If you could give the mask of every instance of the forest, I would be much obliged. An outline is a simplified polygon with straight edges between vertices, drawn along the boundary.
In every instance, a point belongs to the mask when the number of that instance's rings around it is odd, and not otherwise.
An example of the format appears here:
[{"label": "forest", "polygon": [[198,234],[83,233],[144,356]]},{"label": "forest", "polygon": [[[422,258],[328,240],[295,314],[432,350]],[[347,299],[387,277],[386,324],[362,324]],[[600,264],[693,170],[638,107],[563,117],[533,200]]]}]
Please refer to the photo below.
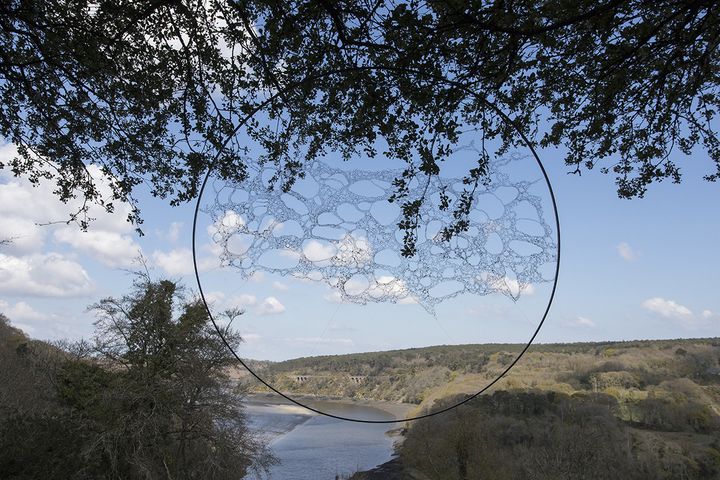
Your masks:
[{"label": "forest", "polygon": [[[7,480],[55,479],[59,480],[196,479],[239,479],[248,471],[262,471],[277,461],[247,427],[242,403],[243,392],[228,380],[226,369],[234,361],[215,332],[211,330],[204,307],[198,301],[184,296],[178,285],[170,281],[150,281],[145,279],[137,283],[133,292],[120,298],[106,298],[91,307],[98,315],[94,337],[86,341],[49,343],[30,339],[0,313],[0,478]],[[226,337],[233,343],[240,339],[227,330]]]},{"label": "forest", "polygon": [[[501,479],[720,479],[720,338],[694,339],[534,345],[505,377],[484,394],[448,412],[407,423],[404,442],[397,446],[397,459],[381,475],[368,472],[355,474],[354,480]],[[515,358],[522,345],[500,344],[445,346],[338,356],[316,357],[255,365],[290,393],[318,392],[330,395],[403,401],[418,404],[415,415],[423,415],[461,402],[495,378]],[[350,375],[364,377],[360,384],[350,380]],[[297,375],[308,378],[303,382],[292,381]]]},{"label": "forest", "polygon": [[[0,470],[7,479],[241,478],[247,471],[263,472],[277,460],[247,427],[242,401],[247,393],[267,391],[239,369],[209,325],[204,308],[172,281],[140,281],[128,296],[104,299],[91,307],[98,313],[95,335],[87,341],[48,343],[31,339],[0,316]],[[404,424],[404,441],[397,444],[390,474],[356,473],[354,479],[418,480],[437,479],[720,479],[720,338],[533,345],[504,377],[487,392],[448,412]],[[412,415],[423,415],[461,402],[494,379],[514,361],[523,346],[510,344],[446,345],[413,349],[294,359],[282,362],[248,361],[250,367],[286,394],[401,402],[416,405]],[[241,339],[229,329],[224,336],[234,343]]]},{"label": "forest", "polygon": [[[578,393],[570,395],[551,391],[499,390],[443,414],[414,422],[408,430],[405,441],[399,448],[399,458],[405,472],[400,478],[413,479],[554,479],[669,479],[712,479],[720,476],[720,418],[715,407],[698,401],[699,387],[691,381],[667,382],[638,403],[632,419],[624,419],[622,402],[608,393]],[[447,398],[442,400],[449,405],[457,399]],[[672,393],[666,389],[675,387]]]}]

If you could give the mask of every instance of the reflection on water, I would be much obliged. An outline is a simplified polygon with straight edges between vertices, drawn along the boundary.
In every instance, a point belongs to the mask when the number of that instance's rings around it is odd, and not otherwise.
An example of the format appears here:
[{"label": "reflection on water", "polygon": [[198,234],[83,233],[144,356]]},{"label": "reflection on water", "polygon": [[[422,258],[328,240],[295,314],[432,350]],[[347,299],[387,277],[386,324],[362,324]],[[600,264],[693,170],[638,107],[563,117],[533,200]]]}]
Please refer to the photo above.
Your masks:
[{"label": "reflection on water", "polygon": [[[292,405],[268,403],[253,398],[246,409],[250,426],[269,440],[271,449],[282,463],[272,468],[269,478],[273,480],[334,480],[337,476],[348,475],[359,470],[367,470],[391,459],[393,440],[386,432],[399,426],[395,424],[370,424],[349,422],[314,414],[308,410]],[[313,402],[312,407],[338,415],[373,420],[389,420],[394,418],[390,413],[368,406],[322,402]],[[245,480],[259,480],[255,475],[249,475]]]}]

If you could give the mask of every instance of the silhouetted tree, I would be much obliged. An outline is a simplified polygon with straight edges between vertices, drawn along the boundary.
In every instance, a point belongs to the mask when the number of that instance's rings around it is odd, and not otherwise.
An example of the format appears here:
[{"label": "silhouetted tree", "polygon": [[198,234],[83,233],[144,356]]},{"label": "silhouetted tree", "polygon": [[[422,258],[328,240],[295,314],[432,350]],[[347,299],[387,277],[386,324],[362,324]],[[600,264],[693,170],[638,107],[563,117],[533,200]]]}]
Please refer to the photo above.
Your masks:
[{"label": "silhouetted tree", "polygon": [[[238,479],[251,469],[262,470],[275,461],[260,441],[248,430],[241,404],[241,393],[234,388],[226,374],[233,360],[223,342],[208,324],[208,314],[200,301],[187,299],[180,295],[176,284],[166,280],[155,282],[145,279],[138,283],[132,293],[120,298],[107,298],[93,306],[99,316],[93,341],[77,344],[56,363],[50,383],[53,391],[53,407],[45,412],[20,412],[0,422],[0,469],[4,478],[17,479],[46,478],[51,479]],[[224,333],[229,342],[236,345],[241,338],[227,326]]]},{"label": "silhouetted tree", "polygon": [[[650,183],[664,179],[680,182],[680,167],[668,158],[674,148],[688,154],[700,145],[712,162],[706,179],[720,179],[720,143],[713,123],[718,106],[720,6],[713,0],[608,0],[494,1],[437,1],[295,0],[284,2],[257,0],[155,0],[137,3],[124,0],[9,0],[0,7],[0,136],[18,146],[18,156],[3,166],[36,182],[44,178],[57,182],[57,195],[64,200],[79,195],[87,202],[72,218],[86,227],[85,206],[96,201],[112,211],[114,201],[125,200],[136,206],[129,220],[141,222],[133,193],[141,182],[149,182],[152,194],[176,204],[196,197],[201,177],[213,163],[219,177],[242,181],[250,142],[264,151],[257,160],[277,165],[276,185],[287,191],[309,162],[334,149],[347,157],[359,152],[374,156],[382,138],[386,156],[406,161],[407,169],[396,181],[393,200],[402,203],[408,255],[413,253],[415,216],[425,197],[409,188],[413,180],[437,174],[465,128],[478,128],[486,138],[500,138],[503,151],[522,142],[523,135],[541,146],[564,145],[566,164],[575,172],[597,167],[616,176],[618,196],[642,196]],[[450,208],[456,213],[454,224],[446,226],[446,237],[464,229],[473,191],[487,171],[488,152],[482,151],[465,179],[467,189]],[[98,164],[113,184],[113,198],[101,198],[87,166]],[[252,116],[243,130],[237,126]]]}]

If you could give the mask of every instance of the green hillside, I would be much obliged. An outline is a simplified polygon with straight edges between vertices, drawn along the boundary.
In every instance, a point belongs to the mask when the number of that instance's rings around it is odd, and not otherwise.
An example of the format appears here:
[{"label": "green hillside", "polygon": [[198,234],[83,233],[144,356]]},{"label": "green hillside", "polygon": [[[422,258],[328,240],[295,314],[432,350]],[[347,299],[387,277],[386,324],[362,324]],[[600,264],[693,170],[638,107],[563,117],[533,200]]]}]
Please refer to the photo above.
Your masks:
[{"label": "green hillside", "polygon": [[[516,357],[524,346],[516,344],[437,346],[413,349],[331,356],[306,357],[276,363],[268,362],[255,363],[254,367],[262,377],[284,392],[407,402],[427,406],[437,399],[450,395],[475,393],[497,377]],[[700,391],[691,385],[687,387],[705,400],[718,394],[714,386],[720,378],[720,338],[691,339],[533,345],[509,373],[495,385],[495,389],[538,389],[571,394],[577,392],[603,392],[630,403],[646,398],[653,392],[659,392],[676,383],[686,381],[698,386]],[[257,382],[251,381],[251,387],[262,391]]]},{"label": "green hillside", "polygon": [[[357,473],[352,480],[462,480],[491,478],[495,480],[571,480],[720,479],[720,340],[712,338],[675,340],[536,345],[488,393],[446,413],[410,423],[396,459],[374,472]],[[333,387],[360,396],[420,401],[415,413],[421,414],[456,404],[488,383],[514,358],[518,345],[439,346],[403,351],[294,360],[273,365],[266,370],[278,378],[304,371],[333,377]],[[378,372],[396,372],[396,382],[377,382],[369,380],[364,384],[349,385],[341,380],[346,372],[365,371],[380,358],[388,360]],[[312,376],[305,383],[283,383],[291,391],[310,391]],[[318,393],[333,393],[317,381]]]}]

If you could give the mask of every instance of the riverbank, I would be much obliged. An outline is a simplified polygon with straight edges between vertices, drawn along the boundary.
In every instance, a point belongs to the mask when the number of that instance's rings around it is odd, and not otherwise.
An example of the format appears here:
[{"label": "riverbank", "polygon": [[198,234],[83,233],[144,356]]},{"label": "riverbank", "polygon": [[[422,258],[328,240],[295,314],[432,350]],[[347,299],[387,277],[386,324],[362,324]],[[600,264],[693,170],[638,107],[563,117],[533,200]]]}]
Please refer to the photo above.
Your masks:
[{"label": "riverbank", "polygon": [[[414,416],[418,409],[418,405],[406,403],[369,399],[357,399],[316,395],[293,395],[292,398],[303,404],[320,411],[335,415],[340,413],[333,413],[338,409],[334,407],[344,407],[348,405],[360,407],[367,407],[381,410],[389,414],[398,421]],[[314,413],[274,393],[251,393],[246,395],[245,403],[259,405],[282,405],[290,407],[297,407],[299,412],[305,412],[310,415]]]},{"label": "riverbank", "polygon": [[395,458],[370,470],[356,473],[347,480],[403,480],[406,478],[404,469],[398,457]]}]

